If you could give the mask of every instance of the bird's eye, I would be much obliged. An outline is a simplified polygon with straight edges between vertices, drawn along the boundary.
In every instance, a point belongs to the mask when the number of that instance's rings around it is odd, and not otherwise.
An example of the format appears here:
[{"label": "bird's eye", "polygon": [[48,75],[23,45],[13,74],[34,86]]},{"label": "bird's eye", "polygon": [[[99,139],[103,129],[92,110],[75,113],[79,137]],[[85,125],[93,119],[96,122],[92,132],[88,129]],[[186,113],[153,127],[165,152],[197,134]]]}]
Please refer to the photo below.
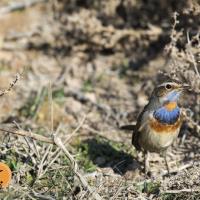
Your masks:
[{"label": "bird's eye", "polygon": [[168,90],[172,88],[173,87],[169,84],[168,83],[165,87],[167,88],[165,89],[169,89]]}]

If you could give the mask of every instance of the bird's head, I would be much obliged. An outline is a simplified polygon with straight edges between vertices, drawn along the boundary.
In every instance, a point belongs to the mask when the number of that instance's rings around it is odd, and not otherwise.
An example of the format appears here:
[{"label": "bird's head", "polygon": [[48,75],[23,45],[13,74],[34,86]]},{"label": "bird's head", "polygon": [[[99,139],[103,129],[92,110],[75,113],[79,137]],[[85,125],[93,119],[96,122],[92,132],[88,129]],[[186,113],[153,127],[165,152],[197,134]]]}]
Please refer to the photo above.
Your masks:
[{"label": "bird's head", "polygon": [[152,95],[156,98],[161,106],[164,105],[168,105],[166,104],[172,105],[177,103],[179,99],[180,96],[183,92],[184,91],[189,88],[189,86],[180,82],[172,80],[165,82],[157,86],[154,90]]}]

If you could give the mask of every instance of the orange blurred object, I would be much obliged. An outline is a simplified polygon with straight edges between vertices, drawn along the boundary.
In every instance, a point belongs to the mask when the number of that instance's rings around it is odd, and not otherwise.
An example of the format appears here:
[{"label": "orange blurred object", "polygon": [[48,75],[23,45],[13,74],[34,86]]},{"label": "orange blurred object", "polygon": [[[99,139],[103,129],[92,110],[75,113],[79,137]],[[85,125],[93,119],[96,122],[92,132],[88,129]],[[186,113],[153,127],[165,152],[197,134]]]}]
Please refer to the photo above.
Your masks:
[{"label": "orange blurred object", "polygon": [[5,164],[0,162],[0,186],[1,188],[5,188],[8,187],[11,181],[12,173],[9,167],[7,167],[9,166]]}]

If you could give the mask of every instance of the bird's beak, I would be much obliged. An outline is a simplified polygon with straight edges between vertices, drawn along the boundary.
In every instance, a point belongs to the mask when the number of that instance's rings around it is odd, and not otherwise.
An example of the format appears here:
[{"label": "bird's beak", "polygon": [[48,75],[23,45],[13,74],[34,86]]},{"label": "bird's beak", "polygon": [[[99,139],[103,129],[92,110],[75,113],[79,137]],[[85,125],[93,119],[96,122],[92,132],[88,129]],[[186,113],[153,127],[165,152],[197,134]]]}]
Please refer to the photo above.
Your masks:
[{"label": "bird's beak", "polygon": [[187,90],[191,88],[191,86],[187,84],[182,84],[179,88],[179,90],[183,91]]},{"label": "bird's beak", "polygon": [[182,86],[181,86],[183,90],[187,90],[191,88],[191,86],[187,84],[182,84]]},{"label": "bird's beak", "polygon": [[183,83],[185,84],[180,85],[180,88],[179,86],[178,91],[183,92],[188,90],[192,88],[187,84]]}]

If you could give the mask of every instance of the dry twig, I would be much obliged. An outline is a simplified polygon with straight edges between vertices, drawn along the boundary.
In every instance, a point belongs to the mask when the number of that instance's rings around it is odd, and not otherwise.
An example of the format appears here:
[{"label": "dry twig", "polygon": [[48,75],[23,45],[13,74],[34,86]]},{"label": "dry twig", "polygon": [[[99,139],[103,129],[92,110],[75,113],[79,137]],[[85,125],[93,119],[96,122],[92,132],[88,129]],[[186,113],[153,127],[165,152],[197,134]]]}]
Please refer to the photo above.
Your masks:
[{"label": "dry twig", "polygon": [[19,10],[20,10],[33,6],[38,3],[46,2],[49,0],[31,0],[27,1],[27,0],[23,2],[12,2],[10,5],[0,8],[0,15],[2,15],[12,12]]},{"label": "dry twig", "polygon": [[176,194],[183,193],[187,193],[200,192],[200,190],[198,189],[183,189],[179,190],[170,190],[162,191],[165,193]]},{"label": "dry twig", "polygon": [[62,150],[70,161],[72,166],[73,166],[73,170],[76,175],[84,187],[85,188],[90,192],[95,199],[100,200],[102,199],[98,193],[97,193],[90,187],[85,179],[79,172],[78,166],[72,155],[70,154],[61,141],[59,137],[54,137],[54,142],[61,150],[62,148]]},{"label": "dry twig", "polygon": [[[45,169],[41,175],[40,173],[40,177],[44,175],[50,167],[57,159],[60,155],[62,151],[61,149],[60,151],[59,147],[52,155],[50,158],[51,159],[52,159],[50,163],[49,161]],[[81,127],[83,124],[86,118],[86,116],[84,116],[84,117],[77,127],[72,133],[73,134],[71,134],[65,139],[64,144],[66,144],[70,139],[71,138],[74,136]],[[57,130],[56,132],[58,132]]]},{"label": "dry twig", "polygon": [[4,90],[0,92],[0,97],[10,92],[11,90],[15,85],[21,77],[22,74],[17,73],[14,80],[10,83],[10,87],[9,85],[8,89]]}]

